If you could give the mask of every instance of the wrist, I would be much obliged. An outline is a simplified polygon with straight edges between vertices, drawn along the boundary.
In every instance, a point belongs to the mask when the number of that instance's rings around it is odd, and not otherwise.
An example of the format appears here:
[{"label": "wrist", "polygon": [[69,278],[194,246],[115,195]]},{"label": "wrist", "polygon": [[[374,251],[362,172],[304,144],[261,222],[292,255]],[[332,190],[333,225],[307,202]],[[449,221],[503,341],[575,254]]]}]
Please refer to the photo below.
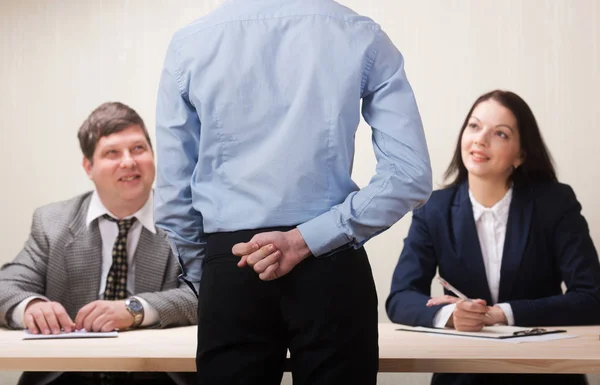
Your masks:
[{"label": "wrist", "polygon": [[297,253],[304,259],[311,255],[311,251],[306,243],[299,230],[296,228],[290,231],[292,244]]},{"label": "wrist", "polygon": [[490,310],[492,318],[494,322],[494,324],[500,324],[507,325],[508,321],[504,312],[501,307],[495,305],[491,307],[490,306]]}]

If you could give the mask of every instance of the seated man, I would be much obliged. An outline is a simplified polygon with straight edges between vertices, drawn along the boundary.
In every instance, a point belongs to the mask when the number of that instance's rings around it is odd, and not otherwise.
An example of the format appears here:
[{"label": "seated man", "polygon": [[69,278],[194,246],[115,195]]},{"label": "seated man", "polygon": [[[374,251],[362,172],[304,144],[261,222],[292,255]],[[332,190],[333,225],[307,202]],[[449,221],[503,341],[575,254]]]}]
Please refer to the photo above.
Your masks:
[{"label": "seated man", "polygon": [[[78,135],[83,157],[83,167],[95,186],[95,190],[62,202],[50,204],[35,210],[30,237],[14,261],[0,268],[0,326],[28,329],[31,333],[54,334],[82,329],[89,331],[121,331],[142,327],[162,328],[197,324],[197,298],[191,289],[178,282],[179,266],[163,233],[154,227],[152,189],[155,173],[154,157],[148,133],[141,117],[131,108],[120,103],[105,103],[92,112],[79,129]],[[18,384],[54,385],[65,384],[185,384],[194,382],[195,374],[135,373],[41,373],[25,372]]]}]

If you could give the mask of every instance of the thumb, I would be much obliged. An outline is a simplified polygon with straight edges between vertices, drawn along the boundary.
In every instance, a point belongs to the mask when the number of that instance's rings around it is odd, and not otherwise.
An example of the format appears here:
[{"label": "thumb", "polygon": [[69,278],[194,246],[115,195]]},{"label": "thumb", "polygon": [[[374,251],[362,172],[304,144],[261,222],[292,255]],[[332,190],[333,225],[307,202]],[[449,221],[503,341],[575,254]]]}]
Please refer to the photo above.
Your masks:
[{"label": "thumb", "polygon": [[259,249],[259,245],[251,240],[250,242],[244,243],[239,243],[235,244],[232,248],[232,253],[237,256],[241,256],[250,254],[255,251]]},{"label": "thumb", "polygon": [[473,302],[481,305],[486,306],[486,301],[482,299],[476,299],[474,300],[473,301]]}]

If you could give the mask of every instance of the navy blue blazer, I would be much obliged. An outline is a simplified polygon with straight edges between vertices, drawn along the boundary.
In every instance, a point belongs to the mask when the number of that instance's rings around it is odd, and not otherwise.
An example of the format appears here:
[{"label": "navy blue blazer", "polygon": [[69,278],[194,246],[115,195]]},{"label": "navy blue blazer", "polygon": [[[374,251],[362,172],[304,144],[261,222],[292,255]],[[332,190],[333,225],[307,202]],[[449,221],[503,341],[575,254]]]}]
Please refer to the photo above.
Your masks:
[{"label": "navy blue blazer", "polygon": [[[545,183],[514,187],[509,213],[501,267],[501,276],[498,302],[511,304],[516,326],[544,326],[600,324],[600,266],[596,250],[590,237],[587,222],[581,214],[581,207],[570,186],[558,183]],[[392,322],[416,326],[432,327],[435,314],[443,305],[427,307],[426,303],[430,297],[431,283],[439,267],[440,275],[468,297],[483,299],[491,306],[492,302],[468,192],[467,182],[434,192],[424,207],[414,210],[410,229],[392,279],[391,291],[386,302],[387,313]],[[563,280],[568,291],[563,295],[561,287]]]}]

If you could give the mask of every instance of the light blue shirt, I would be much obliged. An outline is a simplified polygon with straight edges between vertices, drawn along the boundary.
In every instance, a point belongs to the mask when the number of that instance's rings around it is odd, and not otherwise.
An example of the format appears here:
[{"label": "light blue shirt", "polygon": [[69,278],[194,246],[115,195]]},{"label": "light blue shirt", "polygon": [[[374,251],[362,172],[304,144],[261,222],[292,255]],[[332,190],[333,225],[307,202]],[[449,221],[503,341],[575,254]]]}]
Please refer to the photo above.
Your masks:
[{"label": "light blue shirt", "polygon": [[[421,120],[411,87],[405,75],[403,57],[378,24],[333,1],[326,0],[230,0],[209,14],[176,32],[168,48],[158,92],[156,124],[158,167],[155,201],[157,226],[166,230],[183,267],[184,278],[198,287],[201,278],[206,234],[276,226],[296,225],[314,256],[321,256],[345,245],[359,247],[372,237],[388,228],[411,210],[425,203],[432,190],[431,168]],[[355,135],[360,119],[362,99],[362,117],[372,128],[372,142],[377,160],[376,172],[368,185],[360,190],[351,178],[355,146]]]}]

